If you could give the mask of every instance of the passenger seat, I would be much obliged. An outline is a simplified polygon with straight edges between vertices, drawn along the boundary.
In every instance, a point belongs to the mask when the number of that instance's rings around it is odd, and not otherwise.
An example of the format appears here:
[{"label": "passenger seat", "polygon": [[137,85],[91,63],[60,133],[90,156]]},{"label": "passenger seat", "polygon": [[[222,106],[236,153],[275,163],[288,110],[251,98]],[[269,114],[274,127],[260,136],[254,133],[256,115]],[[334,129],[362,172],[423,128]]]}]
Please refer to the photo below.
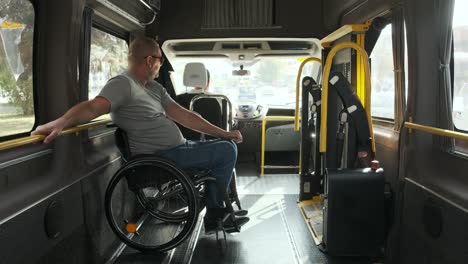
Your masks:
[{"label": "passenger seat", "polygon": [[[196,101],[193,107],[193,111],[199,114],[210,123],[224,129],[226,128],[222,126],[227,122],[223,122],[223,116],[221,107],[217,99],[213,98],[203,98]],[[207,83],[207,71],[203,63],[189,63],[185,66],[183,83],[187,87],[205,87]],[[176,102],[187,109],[189,110],[190,102],[195,96],[200,95],[197,93],[184,93],[176,96]],[[181,131],[185,138],[191,140],[201,140],[201,134],[178,124]],[[213,137],[206,135],[206,139],[212,139]]]}]

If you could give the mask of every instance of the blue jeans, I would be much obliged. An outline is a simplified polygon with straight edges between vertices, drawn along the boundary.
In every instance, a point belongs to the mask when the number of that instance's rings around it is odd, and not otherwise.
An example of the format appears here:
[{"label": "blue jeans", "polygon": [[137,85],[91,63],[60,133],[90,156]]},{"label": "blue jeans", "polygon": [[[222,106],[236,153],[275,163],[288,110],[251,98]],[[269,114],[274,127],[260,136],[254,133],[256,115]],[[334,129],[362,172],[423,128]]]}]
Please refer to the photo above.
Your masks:
[{"label": "blue jeans", "polygon": [[209,182],[207,188],[207,208],[224,208],[224,193],[220,190],[227,190],[233,173],[237,158],[237,145],[231,141],[216,139],[214,140],[209,140],[204,142],[187,140],[185,144],[180,145],[173,148],[158,152],[158,155],[173,161],[178,167],[183,169],[188,168],[200,168],[212,170],[211,171],[212,176],[216,178],[216,182]]}]

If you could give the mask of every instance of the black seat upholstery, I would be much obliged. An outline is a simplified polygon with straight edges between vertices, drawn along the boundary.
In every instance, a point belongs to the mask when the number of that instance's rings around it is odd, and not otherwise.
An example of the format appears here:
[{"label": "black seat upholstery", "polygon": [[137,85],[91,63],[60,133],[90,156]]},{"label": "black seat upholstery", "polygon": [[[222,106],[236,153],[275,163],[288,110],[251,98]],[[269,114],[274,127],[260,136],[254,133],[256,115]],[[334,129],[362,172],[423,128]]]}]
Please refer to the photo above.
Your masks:
[{"label": "black seat upholstery", "polygon": [[[203,98],[196,101],[193,107],[193,111],[199,114],[210,123],[219,127],[225,129],[224,124],[227,124],[223,119],[223,112],[219,103],[217,99],[213,98]],[[185,93],[177,96],[176,100],[179,104],[189,110],[190,102],[197,94],[193,94]],[[199,140],[201,135],[199,133],[179,125],[180,130],[186,139],[193,140]],[[214,138],[207,135],[206,138],[209,139]]]}]

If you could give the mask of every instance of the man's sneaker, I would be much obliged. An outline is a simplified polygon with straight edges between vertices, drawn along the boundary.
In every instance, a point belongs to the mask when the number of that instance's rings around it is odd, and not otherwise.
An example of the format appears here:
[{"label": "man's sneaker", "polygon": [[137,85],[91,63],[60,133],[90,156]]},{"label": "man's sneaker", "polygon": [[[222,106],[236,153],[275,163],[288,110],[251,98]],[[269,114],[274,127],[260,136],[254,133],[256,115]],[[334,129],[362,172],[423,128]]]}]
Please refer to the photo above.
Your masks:
[{"label": "man's sneaker", "polygon": [[241,231],[241,227],[246,224],[250,220],[249,217],[239,216],[235,216],[235,223],[233,222],[231,217],[229,215],[228,217],[224,222],[224,230],[228,233],[236,233]]},{"label": "man's sneaker", "polygon": [[235,210],[234,213],[235,216],[247,216],[248,214],[248,210],[240,209],[242,210]]},{"label": "man's sneaker", "polygon": [[214,233],[218,231],[224,230],[229,233],[238,232],[240,231],[240,227],[249,221],[249,217],[240,217],[234,216],[234,219],[227,213],[225,208],[207,208],[207,212],[204,218],[205,234],[209,235]]}]

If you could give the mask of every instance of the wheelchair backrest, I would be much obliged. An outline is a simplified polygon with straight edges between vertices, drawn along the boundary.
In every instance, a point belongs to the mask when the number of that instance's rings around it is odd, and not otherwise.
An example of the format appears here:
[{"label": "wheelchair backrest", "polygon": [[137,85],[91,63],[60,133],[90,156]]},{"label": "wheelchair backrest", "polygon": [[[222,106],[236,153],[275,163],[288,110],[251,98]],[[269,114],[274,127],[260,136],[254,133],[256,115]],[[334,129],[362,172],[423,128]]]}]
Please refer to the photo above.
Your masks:
[{"label": "wheelchair backrest", "polygon": [[127,133],[122,129],[118,127],[115,132],[114,135],[116,144],[124,160],[127,161],[130,159],[131,155],[131,153],[129,145]]}]

